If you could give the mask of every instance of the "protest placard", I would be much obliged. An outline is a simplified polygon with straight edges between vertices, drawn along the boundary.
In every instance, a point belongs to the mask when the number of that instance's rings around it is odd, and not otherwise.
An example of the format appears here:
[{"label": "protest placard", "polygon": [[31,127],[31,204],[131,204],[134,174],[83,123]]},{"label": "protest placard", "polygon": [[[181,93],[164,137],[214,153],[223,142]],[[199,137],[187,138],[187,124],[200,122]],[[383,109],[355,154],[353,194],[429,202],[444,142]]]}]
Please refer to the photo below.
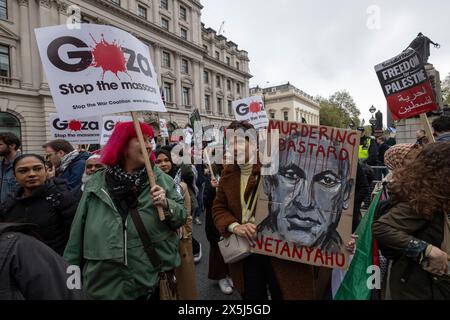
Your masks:
[{"label": "protest placard", "polygon": [[124,122],[129,122],[133,121],[131,116],[105,116],[103,117],[102,126],[100,144],[102,145],[106,145],[109,139],[112,134],[117,123]]},{"label": "protest placard", "polygon": [[436,102],[436,98],[426,71],[424,65],[419,56],[413,49],[408,49],[399,55],[374,67],[387,100],[388,105],[394,120],[406,119],[435,110],[438,106]]},{"label": "protest placard", "polygon": [[148,47],[132,35],[120,29],[110,26],[90,24],[81,24],[80,29],[70,29],[65,25],[47,27],[35,29],[36,38],[43,66],[58,114],[63,119],[94,116],[131,111],[148,111],[165,112],[154,68],[151,61]]},{"label": "protest placard", "polygon": [[270,119],[269,132],[279,131],[279,171],[272,175],[262,176],[262,185],[256,210],[256,221],[258,232],[257,244],[252,250],[257,253],[276,257],[301,263],[332,268],[347,268],[349,260],[345,245],[351,238],[354,191],[357,167],[359,142],[359,133],[355,131],[289,122],[284,122]]},{"label": "protest placard", "polygon": [[166,138],[168,138],[169,137],[169,133],[167,124],[167,120],[159,118],[160,133],[161,137]]},{"label": "protest placard", "polygon": [[268,119],[264,104],[261,96],[253,96],[245,99],[237,100],[232,102],[232,106],[235,116],[236,120],[243,121],[247,121],[252,124],[255,128],[257,130],[267,127],[268,123]]},{"label": "protest placard", "polygon": [[79,119],[61,120],[58,114],[52,114],[49,115],[49,125],[52,139],[63,139],[74,145],[89,144],[98,144],[100,139],[101,121],[101,117],[94,117]]}]

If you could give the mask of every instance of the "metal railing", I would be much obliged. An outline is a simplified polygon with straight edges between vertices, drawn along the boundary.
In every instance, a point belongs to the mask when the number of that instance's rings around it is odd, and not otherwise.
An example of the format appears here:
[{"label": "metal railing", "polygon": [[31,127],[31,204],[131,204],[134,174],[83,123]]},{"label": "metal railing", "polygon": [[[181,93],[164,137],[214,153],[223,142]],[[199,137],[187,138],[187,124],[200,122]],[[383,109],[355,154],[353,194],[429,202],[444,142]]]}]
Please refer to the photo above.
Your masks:
[{"label": "metal railing", "polygon": [[[363,199],[363,203],[361,207],[362,212],[363,211],[367,211],[370,205],[371,201],[371,196],[377,184],[383,180],[388,173],[389,171],[387,167],[385,166],[370,166],[371,170],[372,168],[372,174],[371,172],[372,177],[371,182],[369,186],[370,191],[368,195]],[[369,176],[368,179],[369,181]]]}]

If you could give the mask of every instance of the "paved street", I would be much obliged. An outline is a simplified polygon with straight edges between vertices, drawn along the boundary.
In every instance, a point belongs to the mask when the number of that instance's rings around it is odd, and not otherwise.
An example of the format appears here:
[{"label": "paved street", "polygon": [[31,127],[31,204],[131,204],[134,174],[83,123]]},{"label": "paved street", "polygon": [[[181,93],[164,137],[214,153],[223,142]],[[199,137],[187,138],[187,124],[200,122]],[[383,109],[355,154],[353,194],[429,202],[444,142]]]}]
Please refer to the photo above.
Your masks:
[{"label": "paved street", "polygon": [[222,293],[216,281],[208,280],[208,270],[209,248],[209,243],[206,238],[204,219],[205,221],[204,213],[201,219],[204,224],[200,225],[194,224],[193,231],[194,236],[196,240],[200,242],[202,246],[202,258],[200,262],[196,265],[197,287],[199,295],[199,300],[239,300],[240,298],[239,294],[235,292],[231,295],[226,295]]}]

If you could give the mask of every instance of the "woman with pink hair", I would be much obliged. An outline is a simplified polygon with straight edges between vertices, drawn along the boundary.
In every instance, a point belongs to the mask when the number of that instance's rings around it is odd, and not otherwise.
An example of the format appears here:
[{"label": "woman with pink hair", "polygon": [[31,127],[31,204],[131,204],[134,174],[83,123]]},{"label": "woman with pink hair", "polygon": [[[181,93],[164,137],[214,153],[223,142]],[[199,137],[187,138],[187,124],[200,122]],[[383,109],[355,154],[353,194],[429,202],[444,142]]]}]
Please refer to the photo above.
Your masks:
[{"label": "woman with pink hair", "polygon": [[[153,170],[157,185],[150,188],[144,160],[148,153],[142,153],[132,121],[117,125],[108,143],[102,151],[101,160],[108,168],[95,174],[86,186],[73,223],[69,240],[64,256],[68,262],[81,268],[84,288],[90,299],[126,299],[159,300],[159,282],[161,274],[173,280],[173,271],[181,262],[178,250],[179,239],[175,230],[185,224],[187,216],[183,200],[177,191],[174,181],[154,165]],[[132,212],[137,212],[152,245],[145,248],[131,216]],[[140,123],[145,140],[147,151],[151,151],[150,141],[154,135],[151,126]],[[156,206],[161,206],[165,214],[165,221],[160,221]],[[147,254],[150,250],[154,254],[151,262]],[[151,160],[154,164],[154,156],[151,152]]]}]

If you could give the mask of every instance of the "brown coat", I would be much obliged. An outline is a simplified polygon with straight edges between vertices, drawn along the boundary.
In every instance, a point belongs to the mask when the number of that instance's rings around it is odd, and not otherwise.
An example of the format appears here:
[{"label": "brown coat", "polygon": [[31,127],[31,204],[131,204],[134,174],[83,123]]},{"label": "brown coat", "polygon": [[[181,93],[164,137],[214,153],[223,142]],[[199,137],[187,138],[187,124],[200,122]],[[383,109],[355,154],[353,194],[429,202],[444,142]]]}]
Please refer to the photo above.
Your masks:
[{"label": "brown coat", "polygon": [[[331,275],[331,269],[314,267],[312,266],[288,261],[275,258],[271,258],[272,266],[282,294],[283,299],[289,300],[312,299],[321,299],[328,285]],[[236,165],[225,166],[213,206],[213,213],[214,223],[222,236],[227,237],[231,235],[226,228],[234,222],[242,223],[242,209],[240,199],[240,168]],[[229,265],[230,273],[236,288],[242,296],[245,290],[244,285],[243,261],[240,262]],[[255,165],[248,182],[244,195],[246,202],[256,184],[256,181],[261,169],[261,165]]]}]

